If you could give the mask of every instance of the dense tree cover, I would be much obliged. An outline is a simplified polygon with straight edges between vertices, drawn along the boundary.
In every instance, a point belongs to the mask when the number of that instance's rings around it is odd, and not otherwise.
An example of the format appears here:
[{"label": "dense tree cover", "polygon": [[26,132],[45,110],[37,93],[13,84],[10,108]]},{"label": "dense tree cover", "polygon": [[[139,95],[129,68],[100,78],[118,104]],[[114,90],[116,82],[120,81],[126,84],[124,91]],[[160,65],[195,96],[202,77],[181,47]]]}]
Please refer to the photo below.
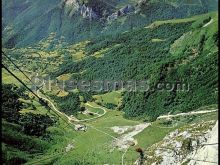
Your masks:
[{"label": "dense tree cover", "polygon": [[[13,16],[13,11],[9,10],[10,11],[4,10],[4,15],[7,16],[4,20],[11,20],[8,24],[5,21],[5,26],[8,25],[13,25],[8,28],[4,28],[3,33],[4,37],[3,38],[4,46],[9,48],[14,47],[20,47],[30,45],[37,43],[44,38],[47,38],[52,32],[56,33],[56,38],[60,39],[65,36],[65,40],[71,43],[81,41],[86,39],[90,36],[94,36],[98,34],[98,32],[102,27],[101,23],[96,21],[91,22],[87,19],[82,18],[79,14],[75,14],[69,17],[65,10],[65,6],[62,6],[60,0],[48,0],[44,1],[38,0],[33,2],[30,2],[27,9],[25,8],[20,14],[16,15],[16,18],[12,20]],[[5,6],[2,8],[11,8],[12,6],[16,9],[19,4],[11,5],[4,1]]]},{"label": "dense tree cover", "polygon": [[91,96],[95,95],[95,92],[86,92],[80,91],[79,90],[78,95],[83,97],[83,102],[85,103],[86,102],[90,102],[94,101],[94,98]]},{"label": "dense tree cover", "polygon": [[123,99],[121,109],[125,111],[125,116],[130,117],[135,117],[145,115],[147,120],[154,120],[161,114],[170,112],[174,113],[181,112],[187,112],[191,110],[194,110],[202,106],[213,104],[217,104],[217,94],[216,90],[218,87],[218,73],[217,68],[218,64],[217,47],[218,40],[215,39],[216,34],[216,30],[209,28],[211,29],[205,30],[197,29],[193,34],[189,35],[186,39],[182,44],[180,50],[177,47],[174,54],[179,55],[174,58],[169,58],[169,63],[165,63],[160,66],[158,71],[160,71],[158,77],[155,82],[161,82],[159,81],[170,82],[176,82],[181,81],[189,84],[189,91],[184,92],[176,90],[169,92],[165,90],[163,91],[152,91],[140,93],[131,93],[125,92]]},{"label": "dense tree cover", "polygon": [[21,115],[19,121],[19,122],[22,126],[22,128],[25,134],[35,136],[40,136],[46,133],[46,128],[53,125],[55,122],[55,120],[53,119],[50,118],[52,117],[36,114],[38,115],[33,115],[32,113],[28,113],[24,115]]},{"label": "dense tree cover", "polygon": [[[209,22],[211,18],[208,14],[205,16],[201,16],[201,20],[192,22],[188,21],[180,23],[175,22],[171,23],[163,23],[159,26],[155,25],[148,28],[133,28],[132,22],[129,22],[130,31],[108,35],[104,34],[90,40],[85,49],[86,53],[86,57],[79,61],[71,61],[71,55],[64,51],[67,60],[62,64],[59,67],[56,71],[52,71],[51,76],[55,78],[66,73],[73,73],[71,79],[88,80],[114,80],[118,81],[137,80],[149,80],[151,89],[160,82],[166,81],[175,83],[176,82],[190,83],[191,92],[168,92],[162,91],[134,92],[125,92],[123,97],[121,109],[125,112],[126,117],[148,116],[150,120],[155,119],[158,115],[172,111],[188,111],[199,107],[208,104],[216,103],[216,93],[215,95],[217,77],[216,72],[216,64],[217,58],[214,49],[218,43],[217,30],[212,28],[203,28],[203,25]],[[140,6],[140,13],[148,15],[147,19],[140,18],[140,21],[148,21],[148,23],[158,19],[177,18],[186,17],[186,14],[193,14],[205,12],[208,10],[202,6],[195,9],[193,5],[190,10],[187,6],[180,6],[176,8],[168,3],[153,1],[149,3],[145,3]],[[58,102],[61,110],[68,114],[76,114],[80,109],[79,97],[72,93],[65,97],[54,97],[54,100]],[[84,97],[84,102],[92,100],[91,94],[79,94]],[[125,23],[129,18],[136,21],[136,15],[130,14],[123,22]],[[98,58],[93,55],[104,50],[103,57]],[[65,28],[70,29],[70,27],[65,25]],[[88,1],[84,3],[96,3]],[[210,54],[208,58],[205,54]],[[186,40],[185,35],[189,37]],[[84,26],[88,28],[88,24]],[[115,32],[116,30],[110,30]]]},{"label": "dense tree cover", "polygon": [[80,105],[80,99],[78,94],[76,93],[71,92],[70,94],[69,92],[69,95],[63,97],[59,97],[57,96],[51,95],[51,98],[54,99],[55,103],[56,101],[59,108],[59,110],[67,114],[68,115],[76,115],[78,111],[80,111],[81,110]]},{"label": "dense tree cover", "polygon": [[[202,26],[211,20],[209,16],[203,16],[200,20],[193,22],[163,24],[152,28],[142,28],[127,32],[120,35],[102,37],[92,40],[86,47],[88,57],[81,61],[64,63],[55,74],[57,76],[66,73],[75,73],[84,71],[84,73],[71,77],[77,79],[100,80],[149,80],[150,89],[155,88],[158,83],[163,82],[169,82],[174,84],[180,82],[190,86],[190,92],[186,86],[185,91],[178,91],[177,89],[171,92],[163,90],[152,90],[145,92],[125,92],[123,96],[122,105],[120,109],[125,111],[125,117],[132,117],[147,116],[146,120],[155,120],[161,114],[172,112],[186,112],[198,108],[202,106],[216,103],[217,95],[215,91],[217,87],[217,56],[216,49],[218,41],[216,36],[217,29],[207,28],[207,30]],[[92,56],[95,52],[102,50],[108,48],[103,57],[99,58]]]},{"label": "dense tree cover", "polygon": [[20,101],[18,100],[19,98],[19,94],[17,92],[18,87],[11,85],[3,85],[2,88],[2,118],[4,118],[8,121],[17,123],[19,118],[19,110],[20,110],[22,105]]},{"label": "dense tree cover", "polygon": [[[158,17],[158,18],[162,19],[171,18],[181,18],[186,17],[192,15],[199,14],[203,13],[208,12],[208,6],[202,5],[196,4],[198,5],[186,5],[184,4],[177,7],[174,6],[170,4],[164,3],[162,0],[161,2],[147,3],[142,3],[140,7],[141,13],[148,15],[150,15],[151,20],[152,20]],[[162,14],[161,12],[162,10]]]},{"label": "dense tree cover", "polygon": [[[149,73],[154,69],[149,67],[159,67],[158,65],[152,66],[152,62],[156,62],[161,61],[167,59],[170,45],[173,42],[185,32],[190,25],[189,23],[183,23],[181,24],[168,24],[162,25],[154,29],[141,29],[130,32],[125,33],[121,35],[104,37],[91,41],[87,48],[88,57],[84,60],[77,62],[68,61],[60,66],[59,70],[55,74],[55,76],[71,72],[75,73],[80,72],[87,70],[80,75],[76,75],[72,78],[95,80],[129,80],[133,79],[140,80],[145,80],[149,78]],[[105,53],[103,58],[96,58],[91,55],[95,52],[107,48],[112,48]],[[156,38],[163,39],[166,41],[164,42],[152,42],[152,40]]]},{"label": "dense tree cover", "polygon": [[[119,10],[113,6],[121,5],[121,3],[126,4],[126,1],[108,1],[107,3],[101,0],[80,0],[81,4],[83,3],[92,8],[101,19],[92,21],[83,18],[79,13],[71,12],[73,9],[68,9],[58,0],[47,0],[43,1],[39,0],[31,0],[27,2],[23,0],[20,0],[15,3],[11,0],[3,0],[3,41],[4,47],[21,47],[37,43],[44,38],[46,38],[52,33],[56,33],[56,38],[60,40],[64,37],[68,43],[72,43],[96,37],[97,35],[116,34],[139,27],[145,26],[150,23],[156,20],[161,20],[186,17],[207,12],[217,8],[217,1],[205,2],[208,0],[202,0],[202,5],[198,1],[196,5],[185,5],[174,7],[172,4],[161,1],[154,2],[154,1],[148,3],[144,1],[141,6],[136,5],[137,12],[119,18],[111,22],[108,22],[106,17]],[[127,4],[131,3],[130,0],[127,0]]]},{"label": "dense tree cover", "polygon": [[[177,1],[179,0],[173,1],[170,4],[169,1],[153,0],[150,1],[146,0],[148,1],[143,1],[137,5],[136,10],[137,11],[135,14],[131,14],[127,15],[124,17],[119,17],[118,20],[113,21],[107,25],[103,31],[103,35],[109,34],[120,33],[125,31],[134,29],[136,28],[145,26],[157,20],[164,20],[178,18],[183,18],[208,12],[209,11],[216,10],[216,8],[213,2],[207,2],[207,0],[202,0],[201,3],[198,1],[194,1],[192,6],[189,2],[187,6],[187,2],[183,4],[183,1]],[[173,5],[172,3],[176,3],[177,5],[178,6]]]},{"label": "dense tree cover", "polygon": [[30,99],[24,92],[24,88],[19,88],[14,85],[10,84],[3,84],[2,89],[2,109],[1,113],[2,117],[1,116],[2,122],[2,145],[3,143],[2,152],[3,150],[2,159],[4,164],[24,164],[29,158],[33,154],[37,153],[42,152],[48,148],[48,141],[42,139],[46,136],[46,129],[51,126],[55,123],[54,119],[46,115],[37,114],[31,113],[26,113],[22,114],[19,112],[24,106],[19,99]]},{"label": "dense tree cover", "polygon": [[43,115],[37,114],[29,113],[22,115],[21,115],[19,111],[23,108],[21,107],[27,106],[26,104],[22,104],[19,100],[19,98],[23,97],[27,98],[28,96],[24,94],[24,89],[22,88],[18,88],[17,86],[9,84],[3,84],[2,101],[2,118],[9,122],[15,123],[21,125],[23,128],[23,132],[28,135],[33,135],[40,136],[44,134],[46,130],[46,128],[54,124],[54,120],[51,117]]},{"label": "dense tree cover", "polygon": [[113,110],[117,108],[117,105],[110,103],[105,103],[101,105],[105,107],[108,109],[112,109]]},{"label": "dense tree cover", "polygon": [[[203,6],[180,6],[176,7],[158,0],[151,0],[151,3],[145,3],[140,6],[139,12],[125,16],[107,24],[103,22],[91,22],[87,19],[84,19],[77,14],[65,13],[64,6],[56,6],[61,0],[31,0],[27,1],[19,0],[15,2],[12,0],[2,1],[8,7],[3,7],[3,25],[4,45],[9,47],[30,45],[42,40],[44,38],[45,42],[37,43],[36,50],[42,50],[44,45],[50,45],[43,51],[48,52],[57,49],[60,54],[64,54],[66,62],[58,68],[48,69],[45,73],[52,70],[51,75],[55,78],[65,73],[72,73],[72,79],[95,80],[149,80],[150,85],[150,89],[154,89],[159,82],[182,82],[190,84],[190,91],[178,91],[152,90],[145,92],[130,92],[126,91],[123,93],[121,106],[118,108],[125,113],[125,118],[142,118],[146,121],[153,121],[160,115],[170,112],[174,113],[185,112],[204,106],[217,103],[218,85],[217,65],[218,63],[217,51],[218,41],[218,31],[212,26],[202,27],[214,17],[201,16],[201,21],[178,23],[165,23],[159,26],[153,26],[150,28],[139,28],[145,26],[156,20],[163,20],[173,18],[181,18],[200,13],[204,13],[217,7],[209,4],[210,0],[201,0]],[[2,145],[3,152],[2,157],[4,164],[24,164],[28,160],[33,158],[33,154],[43,153],[49,147],[48,140],[47,128],[55,123],[54,119],[46,115],[41,115],[32,113],[20,114],[21,108],[30,108],[29,104],[20,102],[19,98],[26,100],[30,99],[25,93],[25,89],[10,85],[3,85],[2,100],[3,100],[2,109]],[[76,93],[70,92],[68,96],[63,97],[51,96],[57,104],[60,110],[64,112],[68,115],[76,115],[78,111],[86,110],[80,107],[80,102],[94,101],[92,95],[103,94],[103,91],[99,93],[89,92],[80,92]],[[69,43],[92,39],[86,47],[86,57],[78,61],[73,61],[72,54],[68,54],[63,48],[69,49],[65,41],[60,48],[56,47],[61,43],[61,37]],[[105,18],[110,12],[114,12],[112,8],[107,8],[101,1],[85,0],[80,1],[91,7],[103,17]],[[42,71],[49,66],[47,65],[26,63],[28,67],[34,70],[38,70],[40,65]],[[102,103],[102,105],[110,109],[116,109],[115,105],[111,103]],[[56,57],[47,57],[46,61],[60,62]],[[14,57],[21,61],[25,61],[23,56],[18,53]],[[102,57],[97,58],[94,54],[105,50]],[[54,40],[47,40],[50,36],[51,32],[55,32]],[[75,161],[71,161],[70,164],[82,164],[82,162]],[[38,60],[42,57],[33,57],[32,61]],[[171,125],[170,120],[163,125]],[[35,109],[34,105],[31,109]],[[61,139],[58,138],[59,143]]]}]

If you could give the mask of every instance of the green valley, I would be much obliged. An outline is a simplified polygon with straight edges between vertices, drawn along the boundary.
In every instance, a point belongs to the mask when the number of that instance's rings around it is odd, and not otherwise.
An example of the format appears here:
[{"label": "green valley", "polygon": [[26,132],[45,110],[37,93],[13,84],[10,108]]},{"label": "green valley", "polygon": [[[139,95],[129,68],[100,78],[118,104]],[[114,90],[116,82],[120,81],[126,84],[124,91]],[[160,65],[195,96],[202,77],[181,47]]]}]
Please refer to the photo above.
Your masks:
[{"label": "green valley", "polygon": [[[9,0],[3,0],[2,49],[2,109],[1,113],[2,125],[2,157],[4,165],[129,165],[153,165],[158,164],[167,165],[174,164],[185,165],[198,164],[198,162],[217,163],[218,131],[218,25],[217,0],[210,1],[200,0],[191,1],[169,0],[112,0],[108,1],[102,0],[21,0],[17,1]],[[214,158],[206,157],[204,153],[208,153]]]}]

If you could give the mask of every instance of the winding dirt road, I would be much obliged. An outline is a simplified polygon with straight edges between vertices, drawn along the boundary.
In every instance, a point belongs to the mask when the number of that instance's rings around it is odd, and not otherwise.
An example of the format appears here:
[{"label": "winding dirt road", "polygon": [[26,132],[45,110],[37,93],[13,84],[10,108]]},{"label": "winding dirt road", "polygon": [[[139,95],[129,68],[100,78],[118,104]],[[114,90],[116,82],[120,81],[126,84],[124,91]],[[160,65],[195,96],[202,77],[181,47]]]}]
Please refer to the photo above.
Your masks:
[{"label": "winding dirt road", "polygon": [[[99,115],[97,116],[92,118],[80,120],[77,120],[79,119],[76,120],[80,122],[93,120],[99,118],[103,116],[107,113],[106,109],[103,107],[97,107],[90,105],[92,104],[87,103],[85,104],[93,108],[97,108],[102,109],[104,113],[100,115],[101,114],[93,113]],[[90,112],[90,111],[89,110],[89,112]]]},{"label": "winding dirt road", "polygon": [[[131,132],[124,135],[120,138],[117,138],[109,134],[94,127],[90,125],[87,125],[90,127],[102,133],[112,137],[114,139],[122,146],[126,146],[125,148],[125,151],[121,157],[122,165],[124,165],[124,158],[129,148],[130,147],[125,145],[127,144],[126,143],[124,144],[122,143],[130,140],[133,141],[133,137],[141,132],[150,125],[150,123],[146,123],[143,125],[137,125],[137,130],[131,131]],[[41,98],[49,103],[55,111],[61,115],[65,116],[72,125],[73,123],[71,122],[80,122],[93,120],[99,118],[103,116],[107,113],[106,108],[102,107],[96,107],[88,103],[85,103],[89,106],[93,108],[98,108],[102,109],[104,113],[96,117],[91,118],[82,120],[79,120],[73,117],[71,117],[59,111],[55,106],[52,101],[45,97],[40,95],[39,92],[40,91],[37,91],[37,95]],[[218,109],[214,109],[216,110],[197,111],[194,111],[186,113],[182,113],[174,115],[163,115],[158,117],[157,119],[172,118],[172,117],[185,116],[198,114],[202,114],[214,112],[218,111]],[[140,127],[142,128],[139,128]]]},{"label": "winding dirt road", "polygon": [[92,118],[80,120],[76,118],[71,116],[71,117],[67,115],[66,114],[59,111],[55,106],[52,101],[51,101],[47,98],[41,95],[40,94],[38,89],[37,91],[37,95],[41,98],[49,103],[55,111],[61,115],[65,116],[68,120],[68,122],[78,122],[89,121],[99,118],[103,116],[107,113],[106,109],[103,107],[97,107],[90,105],[92,104],[87,103],[85,103],[89,106],[93,108],[99,108],[103,110],[103,114],[97,116]]}]

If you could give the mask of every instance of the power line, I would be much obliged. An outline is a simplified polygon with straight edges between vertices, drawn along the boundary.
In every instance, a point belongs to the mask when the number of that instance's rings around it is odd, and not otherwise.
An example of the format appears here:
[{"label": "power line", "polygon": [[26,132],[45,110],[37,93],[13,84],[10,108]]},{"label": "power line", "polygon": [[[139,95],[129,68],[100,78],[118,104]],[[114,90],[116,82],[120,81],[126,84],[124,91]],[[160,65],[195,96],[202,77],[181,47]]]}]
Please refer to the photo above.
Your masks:
[{"label": "power line", "polygon": [[20,67],[16,65],[11,58],[4,53],[4,51],[2,51],[2,54],[15,66],[27,79],[32,83],[34,84],[32,85],[34,85],[38,88],[36,89],[40,89],[40,87],[36,86],[29,77],[19,68]]},{"label": "power line", "polygon": [[[45,103],[41,97],[38,96],[40,95],[37,95],[30,89],[20,80],[18,79],[20,78],[15,78],[30,90],[28,91],[31,91],[34,95],[38,97],[41,102],[45,105]],[[105,132],[98,129],[93,126],[87,125],[87,126],[92,128],[98,131],[111,137],[114,139],[118,139],[113,136]],[[49,109],[50,109],[59,117],[68,124],[65,128],[69,125],[72,129],[72,125],[71,127],[70,124],[63,119],[62,118],[59,114],[59,113],[55,111],[57,110],[54,110],[50,107],[46,105]],[[21,72],[23,71],[17,66]],[[10,73],[13,74],[15,76],[12,72]],[[33,83],[32,80],[31,83]],[[28,79],[30,80],[29,77]]]},{"label": "power line", "polygon": [[[47,107],[52,110],[58,118],[60,118],[68,124],[65,128],[70,124],[63,119],[62,118],[56,111],[53,111],[53,109],[46,104],[43,100],[42,98],[41,98],[36,94],[28,87],[27,86],[26,84],[15,75],[3,64],[1,65],[14,77],[23,85],[33,94],[39,99],[39,101],[42,105]],[[23,73],[26,78],[34,85],[35,85],[29,77],[16,65],[10,57],[8,57],[2,50],[3,56],[4,54],[6,58],[7,56],[7,60],[8,58],[10,62],[22,73]],[[37,87],[39,91],[39,89],[41,88]]]},{"label": "power line", "polygon": [[2,66],[5,70],[6,68],[6,71],[10,73],[15,79],[16,77],[16,81],[17,80],[27,89],[35,96],[39,99],[40,105],[41,103],[44,107],[45,106],[53,111],[58,118],[60,118],[72,128],[72,126],[65,120],[54,110],[49,106],[48,107],[47,103],[44,103],[46,102],[35,93],[21,80],[14,74],[3,64],[2,65]]},{"label": "power line", "polygon": [[[41,98],[32,91],[31,89],[27,87],[25,83],[24,83],[15,75],[4,65],[2,66],[14,77],[32,93],[38,98],[40,99],[38,100],[42,100],[42,98]],[[25,75],[25,77],[33,83],[29,77],[13,62],[8,56],[3,53],[5,52],[1,52],[9,59],[9,61],[13,63],[13,66],[14,64],[16,68]],[[100,132],[113,138],[114,139],[119,139],[107,133],[96,128],[92,126],[88,125],[90,127]],[[52,111],[58,115],[58,117],[59,117],[63,120],[60,116],[56,111]],[[214,144],[203,144],[206,145],[216,145]],[[68,125],[67,126],[70,124],[64,120]],[[48,106],[49,108],[53,110],[52,108]],[[166,149],[168,149],[167,147]]]},{"label": "power line", "polygon": [[[49,106],[46,106],[53,111],[56,115],[64,121],[67,125],[66,127],[63,127],[66,128],[68,126],[70,126],[72,129],[72,126],[68,123],[70,122],[68,122],[62,118],[59,114],[55,109],[53,110],[54,109]],[[50,103],[50,102],[49,101],[49,103]]]},{"label": "power line", "polygon": [[2,67],[8,72],[15,78],[17,79],[15,80],[17,80],[26,88],[35,96],[40,100],[42,100],[39,96],[32,91],[27,85],[14,74],[3,64],[2,63]]},{"label": "power line", "polygon": [[2,51],[2,53],[15,67],[26,77],[29,81],[33,81],[19,68],[13,61],[13,60]]},{"label": "power line", "polygon": [[[67,122],[63,119],[62,118],[56,111],[57,110],[54,110],[50,107],[45,102],[41,97],[38,96],[40,95],[35,94],[31,89],[26,86],[26,84],[15,75],[4,65],[2,64],[5,69],[14,77],[23,85],[33,94],[38,98],[40,103],[44,106],[45,106],[53,111],[58,118],[60,118],[68,124],[65,128],[64,126],[65,129],[68,125],[70,126],[68,122]],[[23,74],[24,74],[24,75],[32,84],[36,86],[28,76],[14,63],[13,60],[9,57],[2,51],[3,55],[8,58],[10,62]],[[39,89],[41,88],[37,87],[39,91]],[[72,129],[72,126],[71,127]]]},{"label": "power line", "polygon": [[[3,64],[2,65],[4,69],[5,69],[14,77],[23,85],[33,94],[38,98],[40,99],[38,100],[42,100],[42,98],[41,98],[36,94],[28,87],[27,86],[26,84],[15,75]],[[92,128],[98,131],[111,137],[115,139],[118,139],[113,136],[107,133],[96,128],[92,126],[89,126]],[[197,161],[200,161],[212,163],[218,163],[216,162],[207,161],[203,160],[199,160],[191,158],[189,158],[189,159]],[[72,128],[72,126],[67,122],[61,117],[60,116],[56,111],[52,111],[55,113],[64,121]],[[199,146],[212,145],[216,145],[219,143],[213,143],[211,144],[203,144]],[[61,154],[62,153],[58,153],[58,154],[48,158],[41,160],[41,161],[49,159],[53,157]],[[172,149],[170,148],[160,147],[166,149]],[[52,110],[54,110],[51,107],[47,106],[48,107]],[[37,162],[33,162],[35,163],[30,163],[32,164],[39,163]],[[22,72],[19,67],[18,67],[21,72]],[[28,77],[28,76],[26,77],[30,80]],[[168,155],[167,157],[169,157]]]}]

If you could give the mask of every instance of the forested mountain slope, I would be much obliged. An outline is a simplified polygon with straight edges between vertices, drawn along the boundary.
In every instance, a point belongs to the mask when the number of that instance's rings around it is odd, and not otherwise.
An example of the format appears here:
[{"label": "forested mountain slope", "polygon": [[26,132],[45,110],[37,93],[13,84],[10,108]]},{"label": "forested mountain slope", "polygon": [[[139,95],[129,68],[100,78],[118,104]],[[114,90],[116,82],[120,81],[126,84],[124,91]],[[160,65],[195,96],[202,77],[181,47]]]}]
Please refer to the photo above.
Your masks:
[{"label": "forested mountain slope", "polygon": [[[150,163],[167,164],[173,163],[186,164],[190,161],[190,154],[196,152],[200,146],[206,143],[206,132],[215,125],[217,119],[218,71],[218,19],[217,6],[218,0],[75,0],[3,0],[3,62],[4,66],[10,70],[39,96],[33,95],[6,70],[2,68],[2,140],[2,152],[3,164],[44,164],[65,165],[80,164],[129,164],[137,162],[139,154],[136,149],[140,147],[145,149],[146,164]],[[149,87],[146,91],[136,90],[114,89],[98,91],[85,91],[78,89],[73,89],[68,84],[71,80],[82,81],[109,81],[124,82],[133,81],[137,82],[142,81]],[[28,80],[9,59],[11,59],[30,78],[39,78],[40,83],[34,84],[43,88],[36,90],[33,83]],[[173,159],[166,158],[167,151],[158,149],[158,147],[171,146],[173,151],[168,153]],[[168,82],[168,87],[159,88],[158,84],[166,85]],[[189,147],[193,143],[193,150]],[[199,157],[205,156],[201,153]]]},{"label": "forested mountain slope", "polygon": [[[212,13],[187,19],[160,21],[156,22],[149,26],[124,33],[115,37],[110,36],[92,40],[85,47],[87,55],[79,61],[71,62],[64,62],[57,71],[50,74],[55,77],[63,74],[74,73],[72,76],[73,79],[106,80],[148,80],[151,88],[155,88],[158,83],[163,82],[167,82],[174,83],[181,82],[189,85],[189,91],[179,92],[175,90],[171,92],[167,91],[150,90],[146,92],[124,92],[121,110],[125,111],[126,117],[136,117],[144,115],[154,119],[160,114],[179,111],[183,112],[192,110],[204,105],[214,104],[217,100],[217,83],[218,77],[217,73],[218,49],[217,13]],[[95,56],[100,52],[104,54],[100,57]]]},{"label": "forested mountain slope", "polygon": [[51,33],[55,33],[57,39],[65,38],[66,41],[71,43],[81,41],[102,34],[113,34],[149,24],[156,20],[161,20],[177,18],[182,18],[211,11],[217,9],[217,1],[209,3],[205,0],[199,0],[192,3],[187,2],[183,3],[180,1],[162,1],[148,0],[136,1],[132,0],[116,1],[110,0],[112,1],[98,0],[94,1],[88,0],[89,1],[77,0],[47,0],[43,1],[39,0],[33,1],[20,0],[15,2],[12,0],[3,0],[3,43],[5,47],[24,46],[30,45],[36,43],[42,39],[48,37]]},{"label": "forested mountain slope", "polygon": [[[57,121],[53,116],[48,116],[45,112],[45,108],[36,103],[36,101],[28,96],[24,88],[19,88],[14,85],[10,84],[4,84],[2,87],[2,109],[1,113],[2,125],[2,164],[23,164],[34,157],[40,153],[47,151],[51,144],[51,140],[52,134],[49,134],[48,127],[55,126]],[[41,113],[38,112],[41,108]]]}]

